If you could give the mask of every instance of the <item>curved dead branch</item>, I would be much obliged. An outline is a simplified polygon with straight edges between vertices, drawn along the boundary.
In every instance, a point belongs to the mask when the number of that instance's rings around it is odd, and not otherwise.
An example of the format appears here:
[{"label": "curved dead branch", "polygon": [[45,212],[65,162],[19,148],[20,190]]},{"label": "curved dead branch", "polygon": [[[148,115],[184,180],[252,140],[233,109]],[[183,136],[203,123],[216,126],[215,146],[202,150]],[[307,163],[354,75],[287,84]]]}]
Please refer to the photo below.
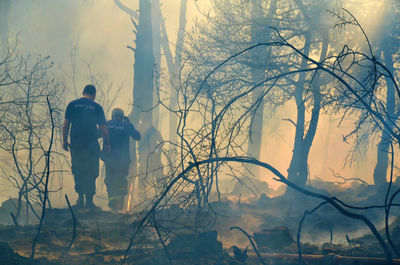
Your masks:
[{"label": "curved dead branch", "polygon": [[392,260],[393,260],[391,252],[385,241],[375,226],[366,216],[352,212],[346,209],[333,197],[329,197],[323,194],[311,191],[301,187],[290,181],[274,167],[268,164],[253,158],[245,157],[222,157],[218,158],[210,159],[195,162],[197,163],[191,163],[178,175],[170,182],[159,196],[145,216],[137,223],[137,227],[130,240],[130,242],[121,261],[123,265],[137,235],[149,221],[152,214],[166,195],[176,183],[195,167],[206,164],[224,162],[236,162],[256,165],[266,169],[276,176],[274,180],[282,183],[294,190],[305,195],[319,199],[329,204],[342,214],[350,218],[362,221],[370,230],[375,237],[382,248],[388,264],[393,264]]}]

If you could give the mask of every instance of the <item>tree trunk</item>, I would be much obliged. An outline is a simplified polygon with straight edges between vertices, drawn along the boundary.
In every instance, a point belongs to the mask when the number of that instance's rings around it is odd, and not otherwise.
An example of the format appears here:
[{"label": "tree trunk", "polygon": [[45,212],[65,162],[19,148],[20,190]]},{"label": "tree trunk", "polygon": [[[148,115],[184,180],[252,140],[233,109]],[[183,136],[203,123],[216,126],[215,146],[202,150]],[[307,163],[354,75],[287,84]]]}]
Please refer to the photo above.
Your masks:
[{"label": "tree trunk", "polygon": [[381,186],[381,185],[386,183],[387,179],[388,159],[388,153],[390,144],[390,140],[385,137],[385,132],[382,132],[383,135],[377,147],[377,162],[374,169],[374,173],[373,177],[375,186]]},{"label": "tree trunk", "polygon": [[[177,143],[177,125],[178,127],[177,114],[173,111],[177,110],[178,102],[177,94],[177,90],[179,86],[179,80],[180,72],[182,64],[182,52],[185,36],[186,20],[187,0],[181,0],[179,26],[175,50],[175,56],[173,57],[170,46],[164,20],[161,18],[161,32],[162,38],[161,42],[163,50],[167,65],[169,77],[169,100],[168,104],[170,110],[168,118],[169,126],[169,132],[168,139],[173,143]],[[176,161],[176,157],[175,152],[171,152],[170,157],[171,164]],[[170,150],[174,150],[176,145],[169,145]],[[159,16],[162,17],[160,12]]]},{"label": "tree trunk", "polygon": [[[382,132],[381,139],[377,147],[377,163],[374,169],[374,173],[373,177],[375,186],[379,186],[387,182],[388,156],[389,147],[392,141],[392,138],[387,127]],[[395,123],[399,117],[399,113],[396,113],[395,107],[396,101],[396,93],[394,85],[392,81],[386,76],[386,86],[387,90],[386,97],[386,108],[387,114],[385,122],[390,125],[390,130],[394,129],[393,123]],[[384,58],[385,64],[389,70],[393,73],[394,69],[393,64],[394,66],[392,55],[390,42],[386,40],[382,43],[382,50]]]},{"label": "tree trunk", "polygon": [[[288,171],[288,179],[298,185],[303,186],[306,184],[308,175],[308,160],[309,152],[315,136],[319,119],[321,99],[320,88],[320,79],[317,72],[312,83],[313,103],[313,108],[310,122],[306,135],[305,132],[305,100],[304,96],[305,74],[301,73],[299,79],[299,83],[297,87],[295,96],[297,108],[297,116],[295,140],[292,159]],[[326,57],[328,46],[328,34],[323,33],[323,39],[320,57],[320,61]],[[312,38],[311,33],[307,33],[306,38],[304,52],[307,56],[310,52],[310,46]],[[306,64],[306,60],[303,60],[301,68],[304,68]]]},{"label": "tree trunk", "polygon": [[[251,125],[250,134],[247,150],[247,155],[255,158],[259,160],[260,156],[262,137],[264,110],[264,103],[261,101],[255,113],[253,121]],[[252,19],[251,38],[252,43],[256,43],[266,41],[268,41],[268,35],[265,31],[265,29],[260,21],[262,21],[264,16],[263,12],[262,1],[258,0],[252,1],[251,15]],[[253,83],[261,82],[259,81],[265,79],[265,69],[260,67],[258,60],[259,52],[256,48],[251,51],[251,77]],[[275,15],[277,0],[272,0],[270,6],[266,19],[269,20]],[[262,90],[255,90],[252,95],[252,104],[256,104],[260,96],[264,91]],[[258,171],[258,167],[253,166],[249,166],[249,170],[257,177],[259,176]]]},{"label": "tree trunk", "polygon": [[153,105],[157,107],[153,111],[153,123],[155,127],[159,130],[161,125],[160,120],[160,113],[161,109],[158,103],[158,94],[161,88],[160,78],[161,74],[161,25],[161,17],[160,0],[153,0],[152,5],[152,22],[153,44],[154,62],[155,66],[154,71],[155,74],[154,79],[154,86]]},{"label": "tree trunk", "polygon": [[[131,122],[138,128],[140,128],[139,122],[142,112],[150,112],[152,108],[153,104],[154,62],[152,27],[152,15],[151,0],[140,0],[139,5],[139,21],[137,27],[136,39],[135,60],[133,67],[134,69],[133,97],[133,105],[131,113],[129,115]],[[137,163],[138,159],[137,156],[142,154],[137,153],[136,142],[131,141],[131,164],[130,175],[137,176]],[[152,115],[147,115],[147,122],[152,123]],[[141,143],[139,140],[139,146]]]},{"label": "tree trunk", "polygon": [[[295,94],[295,98],[297,109],[297,116],[296,125],[294,146],[293,153],[290,165],[288,169],[288,179],[298,185],[304,186],[306,182],[308,173],[307,159],[308,155],[307,149],[304,142],[305,118],[304,92],[305,78],[305,73],[300,73],[299,79],[296,88]],[[311,33],[307,32],[304,49],[304,54],[309,55],[310,51],[311,39]],[[305,67],[307,63],[305,59],[303,59],[301,64],[301,68]]]},{"label": "tree trunk", "polygon": [[[263,121],[263,111],[264,105],[262,101],[258,106],[258,107],[254,115],[252,124],[251,125],[249,138],[247,150],[247,155],[254,158],[259,159],[260,157],[260,150],[262,133]],[[258,43],[262,35],[259,22],[263,16],[263,11],[260,0],[255,0],[252,2],[251,15],[252,20],[251,31],[251,39],[252,43]],[[259,55],[257,50],[251,50],[251,67],[250,73],[252,82],[256,83],[265,78],[265,74],[264,69],[260,69],[258,62],[258,55]],[[256,89],[252,94],[252,104],[257,104],[257,101],[262,91]],[[258,177],[258,168],[253,166],[248,168],[251,172],[251,173]]]},{"label": "tree trunk", "polygon": [[[175,56],[173,65],[169,66],[168,64],[168,68],[172,67],[170,74],[171,88],[170,93],[170,104],[169,106],[172,111],[177,109],[178,102],[176,90],[178,86],[177,82],[181,68],[182,62],[182,52],[185,35],[186,19],[187,0],[181,0],[180,12],[179,27],[178,32],[175,50]],[[175,143],[177,140],[177,117],[175,113],[170,112],[169,117],[169,138],[171,142]]]},{"label": "tree trunk", "polygon": [[132,122],[137,126],[142,112],[147,111],[151,111],[153,104],[153,81],[154,75],[153,71],[154,63],[152,27],[151,4],[151,0],[140,0],[139,5],[139,20],[136,37],[136,44],[134,68],[133,102],[133,106],[132,111],[129,116]]}]

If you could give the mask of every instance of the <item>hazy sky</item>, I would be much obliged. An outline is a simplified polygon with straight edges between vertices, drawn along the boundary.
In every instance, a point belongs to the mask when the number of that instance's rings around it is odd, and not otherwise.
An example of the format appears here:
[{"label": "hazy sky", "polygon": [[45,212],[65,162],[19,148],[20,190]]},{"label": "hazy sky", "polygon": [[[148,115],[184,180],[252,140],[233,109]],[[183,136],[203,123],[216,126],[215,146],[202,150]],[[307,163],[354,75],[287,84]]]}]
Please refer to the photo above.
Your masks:
[{"label": "hazy sky", "polygon": [[[73,1],[63,0],[42,0],[29,3],[22,0],[17,0],[12,3],[10,13],[10,35],[11,39],[18,33],[19,46],[24,53],[35,55],[39,54],[46,55],[51,55],[56,64],[63,68],[66,72],[71,73],[70,55],[72,48],[77,47],[79,59],[77,63],[78,87],[83,87],[87,82],[87,63],[90,63],[93,72],[106,75],[117,85],[124,83],[123,92],[130,95],[120,102],[125,110],[129,112],[129,102],[131,102],[133,68],[133,52],[126,48],[127,44],[133,46],[134,36],[132,32],[133,27],[129,16],[118,8],[112,0]],[[162,2],[162,9],[165,19],[170,41],[175,42],[178,28],[179,0]],[[138,1],[121,1],[135,11],[138,7]],[[193,10],[191,5],[189,3],[189,10]],[[171,45],[172,50],[175,45]]]}]

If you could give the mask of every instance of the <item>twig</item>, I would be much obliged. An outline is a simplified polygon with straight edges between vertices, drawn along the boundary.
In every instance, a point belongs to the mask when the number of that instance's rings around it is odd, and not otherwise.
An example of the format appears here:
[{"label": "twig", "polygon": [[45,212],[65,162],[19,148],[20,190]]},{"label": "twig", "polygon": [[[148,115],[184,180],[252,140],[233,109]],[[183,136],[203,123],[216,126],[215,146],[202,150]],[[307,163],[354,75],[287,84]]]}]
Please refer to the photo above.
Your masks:
[{"label": "twig", "polygon": [[[308,215],[310,215],[316,211],[328,202],[324,201],[311,210],[310,211],[306,210],[303,215],[299,223],[298,229],[297,232],[297,243],[299,262],[300,264],[304,264],[303,257],[302,258],[301,240],[301,231],[303,223]],[[331,240],[332,242],[332,237]]]},{"label": "twig", "polygon": [[281,120],[286,121],[287,121],[294,125],[296,127],[297,127],[296,123],[291,119],[290,118],[286,118]]},{"label": "twig", "polygon": [[19,224],[17,219],[13,213],[11,211],[10,214],[11,217],[15,227],[19,227]]},{"label": "twig", "polygon": [[171,257],[165,244],[158,227],[155,216],[155,211],[153,211],[153,215],[152,216],[154,227],[161,243],[165,252],[166,255],[169,261],[169,264],[173,264]]},{"label": "twig", "polygon": [[346,178],[336,173],[334,173],[336,172],[332,169],[329,170],[333,173],[331,174],[336,178],[344,180],[342,182],[336,181],[338,182],[333,182],[331,183],[343,184],[347,183],[349,181],[358,181],[366,185],[367,186],[369,186],[369,184],[365,181],[359,178]]},{"label": "twig", "polygon": [[53,117],[53,110],[50,103],[48,96],[47,98],[46,98],[50,116],[51,122],[51,134],[50,141],[47,153],[46,154],[46,176],[45,183],[44,196],[42,208],[42,213],[36,235],[33,241],[32,247],[32,251],[30,257],[32,259],[34,258],[35,250],[37,241],[39,237],[41,228],[42,227],[46,211],[46,204],[48,197],[48,186],[50,171],[50,157],[54,136],[54,131],[55,127]]},{"label": "twig", "polygon": [[114,0],[114,3],[123,11],[132,17],[136,19],[137,19],[139,18],[138,13],[140,13],[136,10],[133,10],[128,7],[124,5],[118,0]]},{"label": "twig", "polygon": [[260,254],[253,240],[253,236],[249,235],[245,230],[239,227],[235,226],[233,227],[231,227],[230,230],[232,230],[236,229],[240,231],[247,236],[253,248],[257,255],[257,257],[258,257],[261,264],[266,265],[266,264]]},{"label": "twig", "polygon": [[70,203],[67,195],[65,195],[65,198],[67,203],[72,217],[73,225],[73,235],[71,241],[67,247],[66,251],[64,252],[67,253],[69,251],[73,244],[76,238],[76,227],[79,222],[76,217]]}]

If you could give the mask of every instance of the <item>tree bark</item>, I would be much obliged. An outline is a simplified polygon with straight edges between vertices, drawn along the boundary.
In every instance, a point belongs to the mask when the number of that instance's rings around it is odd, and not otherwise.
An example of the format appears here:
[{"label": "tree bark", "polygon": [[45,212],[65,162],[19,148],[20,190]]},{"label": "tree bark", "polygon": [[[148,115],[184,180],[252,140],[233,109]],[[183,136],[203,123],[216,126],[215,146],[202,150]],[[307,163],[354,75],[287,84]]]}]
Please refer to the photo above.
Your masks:
[{"label": "tree bark", "polygon": [[[260,160],[262,138],[264,110],[264,103],[261,101],[255,113],[253,121],[250,130],[250,135],[247,150],[247,155]],[[252,43],[256,43],[266,41],[268,41],[268,35],[265,31],[265,26],[260,23],[264,18],[262,3],[263,2],[259,0],[252,1],[251,15],[252,19],[251,30],[251,39]],[[265,69],[261,68],[257,58],[260,56],[256,49],[251,51],[252,62],[250,64],[251,78],[255,84],[266,77]],[[270,22],[276,11],[277,0],[272,0],[266,18]],[[252,93],[252,104],[256,104],[263,91],[256,91]],[[250,165],[249,170],[258,178],[258,168],[254,166]]]},{"label": "tree bark", "polygon": [[134,68],[133,97],[133,107],[129,117],[133,123],[137,126],[142,112],[147,111],[151,111],[153,104],[153,85],[154,75],[153,71],[154,63],[153,42],[152,29],[151,0],[140,0],[139,5],[139,20],[136,37],[136,44]]},{"label": "tree bark", "polygon": [[373,177],[375,186],[381,186],[381,185],[386,183],[387,181],[388,158],[388,153],[390,144],[390,140],[385,137],[385,132],[382,132],[382,136],[380,141],[377,147],[377,162],[374,169],[374,173]]},{"label": "tree bark", "polygon": [[[388,129],[384,127],[380,141],[377,147],[377,164],[375,165],[373,178],[375,186],[379,186],[387,182],[388,156],[389,146],[393,140]],[[394,85],[390,79],[391,78],[386,77],[386,109],[387,113],[385,121],[389,124],[391,130],[394,128],[393,124],[397,121],[399,117],[399,113],[395,111],[396,97],[396,93]],[[382,42],[382,50],[384,58],[384,61],[388,69],[393,73],[394,69],[393,64],[394,66],[393,60],[392,53],[390,49],[392,44],[384,38],[386,40]]]},{"label": "tree bark", "polygon": [[[295,139],[293,154],[291,162],[288,171],[288,179],[300,186],[304,186],[306,184],[308,175],[308,160],[309,152],[315,136],[319,119],[321,101],[320,86],[320,79],[318,73],[316,73],[311,84],[313,99],[313,109],[311,115],[310,123],[306,134],[305,131],[305,99],[304,94],[305,76],[303,73],[299,78],[299,83],[297,87],[295,96],[297,108],[297,117]],[[320,56],[320,61],[326,57],[329,42],[327,33],[322,32],[323,36],[322,46]],[[310,52],[310,46],[312,38],[311,33],[306,34],[306,39],[304,53],[308,55]],[[305,67],[306,62],[302,61],[302,68]]]},{"label": "tree bark", "polygon": [[160,112],[161,110],[158,104],[158,94],[161,88],[160,78],[161,74],[161,17],[161,13],[160,0],[152,0],[152,28],[153,42],[154,64],[155,65],[154,70],[155,75],[154,78],[154,86],[153,105],[157,107],[153,111],[153,124],[159,131],[161,126],[160,121]]},{"label": "tree bark", "polygon": [[[298,83],[296,87],[295,96],[295,100],[297,108],[297,116],[296,125],[294,146],[292,158],[288,170],[288,180],[289,180],[300,186],[304,186],[306,182],[308,173],[308,167],[307,162],[308,152],[304,142],[305,120],[305,108],[303,95],[304,91],[305,79],[305,73],[300,73]],[[311,40],[311,33],[307,32],[305,39],[304,53],[308,56],[310,52]],[[301,64],[301,68],[305,67],[307,63],[305,59],[303,59]]]},{"label": "tree bark", "polygon": [[[172,110],[176,110],[178,101],[176,90],[179,84],[176,83],[176,80],[179,80],[179,73],[181,69],[182,61],[182,53],[185,36],[186,20],[187,0],[182,0],[180,8],[179,26],[175,50],[175,54],[174,61],[170,60],[167,60],[169,72],[170,84],[170,99],[169,108]],[[170,111],[169,118],[169,137],[170,141],[175,143],[177,140],[177,118],[176,113]]]},{"label": "tree bark", "polygon": [[[155,59],[154,60],[152,19],[152,9],[151,0],[140,0],[139,5],[139,17],[136,12],[125,6],[118,0],[114,0],[115,4],[122,10],[132,17],[133,20],[136,27],[136,46],[134,50],[135,54],[134,56],[135,60],[133,66],[134,75],[133,80],[133,105],[131,113],[128,116],[131,122],[139,129],[139,123],[143,112],[152,112],[153,100],[154,69]],[[132,141],[130,145],[131,161],[130,175],[137,176],[137,156],[141,154],[137,152],[136,143]],[[146,122],[153,123],[152,115],[147,115],[147,119]],[[138,143],[140,146],[141,142]]]}]

